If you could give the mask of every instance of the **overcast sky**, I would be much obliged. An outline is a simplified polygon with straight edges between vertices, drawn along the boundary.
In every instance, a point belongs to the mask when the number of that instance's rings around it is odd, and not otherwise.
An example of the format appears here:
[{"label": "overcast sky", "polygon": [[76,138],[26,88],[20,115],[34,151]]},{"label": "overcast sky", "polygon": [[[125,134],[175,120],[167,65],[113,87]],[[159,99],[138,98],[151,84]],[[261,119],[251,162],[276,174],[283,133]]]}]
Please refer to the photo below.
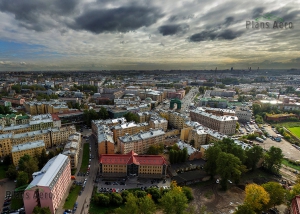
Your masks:
[{"label": "overcast sky", "polygon": [[[4,0],[0,0],[0,70],[55,70],[140,69],[213,69],[217,67],[221,69],[226,69],[231,67],[245,69],[249,67],[256,68],[300,68],[300,0],[171,0]],[[270,29],[246,29],[246,21],[255,21],[256,17],[261,22],[270,22]],[[292,24],[294,29],[273,29],[273,22],[280,19]],[[271,20],[261,17],[267,14],[272,14]]]}]

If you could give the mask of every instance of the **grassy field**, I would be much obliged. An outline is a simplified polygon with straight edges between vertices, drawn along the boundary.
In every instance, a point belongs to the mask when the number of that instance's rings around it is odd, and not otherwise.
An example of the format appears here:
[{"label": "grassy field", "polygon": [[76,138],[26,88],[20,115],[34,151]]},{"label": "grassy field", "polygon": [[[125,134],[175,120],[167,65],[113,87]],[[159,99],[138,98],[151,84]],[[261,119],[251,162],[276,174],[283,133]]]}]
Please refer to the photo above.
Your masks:
[{"label": "grassy field", "polygon": [[12,197],[11,204],[11,208],[12,210],[16,210],[22,208],[24,206],[23,202],[23,198],[21,197],[21,193],[19,193],[17,194]]},{"label": "grassy field", "polygon": [[288,128],[293,134],[299,138],[300,138],[300,127],[292,127]]},{"label": "grassy field", "polygon": [[89,164],[89,143],[85,143],[83,147],[83,153],[82,162],[80,170],[82,172],[86,172]]},{"label": "grassy field", "polygon": [[6,177],[6,174],[7,166],[1,165],[0,166],[0,180]]},{"label": "grassy field", "polygon": [[283,126],[287,128],[298,127],[300,127],[300,122],[277,122],[275,123],[270,123],[271,125],[278,126]]},{"label": "grassy field", "polygon": [[291,163],[287,160],[283,159],[282,162],[283,165],[287,166],[296,170],[299,170],[300,172],[300,166],[299,165],[295,165],[292,163]]},{"label": "grassy field", "polygon": [[77,186],[77,184],[74,189],[72,189],[68,196],[64,205],[64,209],[73,209],[74,205],[76,201],[80,191],[82,187],[81,186]]}]

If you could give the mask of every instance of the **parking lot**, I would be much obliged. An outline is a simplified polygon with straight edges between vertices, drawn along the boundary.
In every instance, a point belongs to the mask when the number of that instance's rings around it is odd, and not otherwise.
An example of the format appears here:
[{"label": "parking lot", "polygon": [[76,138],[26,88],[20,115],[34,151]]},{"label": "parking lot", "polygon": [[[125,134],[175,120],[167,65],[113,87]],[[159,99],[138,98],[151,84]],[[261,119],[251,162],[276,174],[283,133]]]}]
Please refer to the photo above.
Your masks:
[{"label": "parking lot", "polygon": [[123,190],[130,189],[140,188],[143,190],[153,187],[156,188],[169,188],[171,180],[168,178],[164,179],[138,178],[134,176],[131,176],[117,179],[101,178],[96,179],[98,190],[98,192],[122,192]]},{"label": "parking lot", "polygon": [[[289,142],[284,139],[281,140],[281,142],[277,142],[272,140],[269,138],[267,138],[263,143],[259,144],[259,145],[268,150],[269,148],[273,146],[277,147],[281,149],[285,157],[291,160],[295,161],[300,159],[300,151],[298,150],[294,147]],[[264,129],[272,136],[276,136],[277,134],[272,130],[271,126],[268,126]]]}]

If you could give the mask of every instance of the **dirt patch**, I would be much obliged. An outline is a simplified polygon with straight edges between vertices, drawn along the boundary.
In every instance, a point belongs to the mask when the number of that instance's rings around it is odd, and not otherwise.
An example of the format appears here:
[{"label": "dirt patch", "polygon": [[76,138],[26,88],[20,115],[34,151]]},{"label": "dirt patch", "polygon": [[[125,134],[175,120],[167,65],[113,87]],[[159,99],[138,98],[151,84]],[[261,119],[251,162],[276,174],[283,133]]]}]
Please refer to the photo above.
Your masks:
[{"label": "dirt patch", "polygon": [[216,184],[209,184],[211,185],[196,187],[192,187],[195,199],[190,203],[194,206],[195,206],[196,210],[200,210],[200,207],[204,205],[205,206],[207,207],[207,211],[214,213],[233,213],[238,205],[242,204],[245,196],[244,191],[238,187],[234,186],[230,186],[228,190],[226,191],[221,191],[220,189],[220,185]]}]

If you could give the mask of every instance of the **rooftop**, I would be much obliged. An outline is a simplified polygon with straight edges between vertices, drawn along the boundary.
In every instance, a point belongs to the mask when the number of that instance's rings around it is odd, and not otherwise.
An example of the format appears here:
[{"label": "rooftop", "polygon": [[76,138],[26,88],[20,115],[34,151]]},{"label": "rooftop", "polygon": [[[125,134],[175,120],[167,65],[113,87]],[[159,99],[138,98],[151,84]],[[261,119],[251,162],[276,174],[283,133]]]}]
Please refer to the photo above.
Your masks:
[{"label": "rooftop", "polygon": [[165,135],[165,132],[163,130],[159,129],[154,129],[156,130],[151,130],[146,132],[142,132],[132,135],[128,135],[128,134],[124,136],[118,138],[124,143],[126,143],[134,141],[142,140],[146,139],[163,135]]},{"label": "rooftop", "polygon": [[23,144],[16,145],[12,147],[12,153],[22,151],[36,148],[41,147],[45,147],[45,144],[43,140],[37,140],[39,141],[30,142]]}]

